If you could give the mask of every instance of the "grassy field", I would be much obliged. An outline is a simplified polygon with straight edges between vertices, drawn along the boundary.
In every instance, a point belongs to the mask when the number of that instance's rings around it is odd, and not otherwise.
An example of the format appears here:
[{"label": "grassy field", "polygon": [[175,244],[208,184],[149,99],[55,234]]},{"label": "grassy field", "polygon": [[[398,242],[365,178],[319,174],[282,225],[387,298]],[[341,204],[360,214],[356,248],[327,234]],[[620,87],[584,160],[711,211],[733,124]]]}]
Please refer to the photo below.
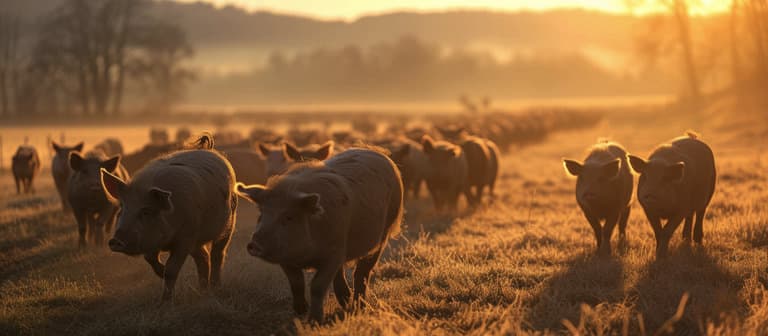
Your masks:
[{"label": "grassy field", "polygon": [[[248,202],[240,202],[238,225],[224,270],[223,287],[212,292],[198,292],[193,262],[188,261],[179,280],[175,304],[158,306],[161,284],[142,259],[109,253],[106,248],[78,253],[74,219],[61,213],[48,172],[39,179],[37,195],[15,197],[10,175],[0,176],[0,334],[155,335],[267,334],[396,335],[453,334],[593,334],[768,335],[768,153],[765,121],[738,123],[729,117],[688,119],[664,113],[649,113],[641,115],[611,115],[593,129],[556,133],[545,142],[505,154],[497,197],[481,209],[452,216],[434,214],[426,197],[407,204],[404,235],[392,244],[377,269],[366,307],[344,314],[332,299],[327,301],[328,323],[315,328],[294,317],[287,283],[278,267],[249,256],[244,248],[256,224],[257,210]],[[633,153],[646,157],[656,144],[680,135],[689,128],[698,130],[715,151],[719,178],[718,187],[705,223],[704,247],[683,245],[677,231],[668,260],[654,261],[654,238],[640,206],[634,203],[628,227],[628,245],[614,247],[614,257],[595,257],[591,230],[577,207],[573,192],[575,181],[565,176],[560,159],[564,157],[583,159],[584,150],[602,136],[618,141]]]}]

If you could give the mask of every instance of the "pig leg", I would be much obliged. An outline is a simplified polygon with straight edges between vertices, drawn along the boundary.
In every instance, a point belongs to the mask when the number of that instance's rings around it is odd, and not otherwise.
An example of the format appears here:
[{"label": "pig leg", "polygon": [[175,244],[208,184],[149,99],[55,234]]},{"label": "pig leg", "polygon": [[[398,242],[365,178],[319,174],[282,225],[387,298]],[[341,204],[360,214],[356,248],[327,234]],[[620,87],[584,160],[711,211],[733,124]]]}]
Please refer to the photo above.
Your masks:
[{"label": "pig leg", "polygon": [[21,194],[20,181],[21,180],[17,178],[13,179],[15,180],[16,190],[17,190],[17,194]]},{"label": "pig leg", "polygon": [[319,267],[310,284],[310,311],[309,315],[310,321],[318,323],[323,321],[324,313],[324,301],[327,295],[328,290],[336,274],[343,265],[343,258],[340,258],[339,261],[327,264],[323,267]]},{"label": "pig leg", "polygon": [[113,208],[110,206],[103,210],[98,214],[98,218],[93,221],[96,226],[94,234],[94,242],[96,246],[104,246],[104,235],[111,230],[111,223],[114,219],[115,212]]},{"label": "pig leg", "polygon": [[348,302],[351,295],[349,287],[345,276],[345,272],[344,267],[341,267],[337,273],[333,283],[334,293],[339,304],[343,308],[345,308]]},{"label": "pig leg", "polygon": [[600,221],[598,218],[591,215],[586,215],[586,217],[590,225],[593,229],[593,232],[596,240],[598,252],[601,248],[603,244],[602,233],[602,229]]},{"label": "pig leg", "polygon": [[173,250],[172,250],[165,266],[164,281],[164,287],[162,297],[162,302],[170,301],[173,297],[173,293],[178,274],[184,263],[187,257],[190,253],[192,249],[191,244],[185,243]]},{"label": "pig leg", "polygon": [[417,179],[414,181],[413,188],[413,197],[414,199],[418,199],[419,198],[422,182],[422,180],[421,179]]},{"label": "pig leg", "polygon": [[706,212],[706,208],[699,210],[696,211],[696,220],[694,228],[693,233],[694,242],[698,244],[702,244],[703,240],[703,220],[705,216]]},{"label": "pig leg", "polygon": [[694,214],[692,211],[692,213],[687,216],[686,216],[682,233],[682,237],[684,241],[688,241],[688,243],[691,239],[691,233],[693,222],[693,218]]},{"label": "pig leg", "polygon": [[625,241],[626,239],[626,228],[629,216],[631,211],[631,207],[627,206],[621,213],[619,221],[619,235],[620,241]]},{"label": "pig leg", "polygon": [[648,214],[646,211],[646,215],[653,230],[657,242],[656,251],[657,258],[665,256],[667,251],[666,249],[667,247],[666,243],[663,242],[664,238],[664,232],[662,229],[661,222],[660,218],[654,215]]},{"label": "pig leg", "polygon": [[600,253],[607,256],[611,254],[611,240],[613,232],[619,219],[619,214],[612,214],[606,217],[604,228],[603,226],[602,230],[602,245],[600,248]]},{"label": "pig leg", "polygon": [[212,243],[211,251],[210,255],[211,269],[211,285],[215,287],[219,286],[221,279],[221,273],[226,252],[232,236],[233,226],[228,231],[224,233],[221,239]]},{"label": "pig leg", "polygon": [[486,185],[480,185],[475,188],[477,188],[477,192],[476,201],[478,204],[482,203],[482,199],[485,186]]},{"label": "pig leg", "polygon": [[210,281],[211,265],[210,254],[205,244],[192,251],[191,255],[193,258],[196,264],[199,281],[199,285],[201,289],[207,289]]},{"label": "pig leg", "polygon": [[74,212],[78,227],[79,241],[78,247],[81,249],[85,248],[87,244],[86,238],[88,222],[88,219],[84,211],[78,209],[74,211]]},{"label": "pig leg", "polygon": [[366,292],[372,269],[377,263],[382,249],[380,249],[373,254],[365,257],[359,260],[356,266],[354,274],[354,300],[357,301],[361,298],[365,298]]},{"label": "pig leg", "polygon": [[673,233],[679,227],[683,220],[683,216],[676,216],[670,218],[657,237],[657,258],[662,257],[666,257],[668,250],[668,246]]},{"label": "pig leg", "polygon": [[301,315],[305,314],[307,311],[307,303],[305,297],[305,285],[303,273],[301,268],[284,265],[280,266],[288,279],[293,299],[293,308],[296,314]]},{"label": "pig leg", "polygon": [[145,254],[144,258],[151,267],[156,275],[162,279],[164,276],[165,271],[165,267],[159,260],[159,250],[154,252]]},{"label": "pig leg", "polygon": [[119,209],[118,207],[110,207],[111,209],[112,210],[107,213],[107,217],[105,217],[104,226],[104,232],[108,235],[111,233],[115,223]]}]

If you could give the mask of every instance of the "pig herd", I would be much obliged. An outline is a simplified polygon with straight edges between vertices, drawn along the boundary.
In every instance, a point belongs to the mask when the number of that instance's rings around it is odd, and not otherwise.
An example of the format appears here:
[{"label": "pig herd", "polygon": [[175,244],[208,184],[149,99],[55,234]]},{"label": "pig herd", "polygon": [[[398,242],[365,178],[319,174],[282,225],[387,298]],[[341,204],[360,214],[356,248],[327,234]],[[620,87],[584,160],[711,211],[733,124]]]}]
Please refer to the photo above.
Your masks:
[{"label": "pig herd", "polygon": [[[365,296],[372,271],[389,239],[398,233],[404,212],[404,201],[419,197],[424,183],[437,211],[456,211],[462,195],[470,208],[481,206],[485,200],[492,199],[499,172],[500,148],[491,140],[471,135],[464,129],[440,129],[432,135],[414,131],[415,136],[381,137],[364,142],[354,133],[339,134],[324,142],[304,133],[296,145],[277,139],[269,131],[257,136],[271,141],[247,142],[238,136],[222,135],[225,143],[213,145],[215,136],[204,134],[191,143],[189,130],[179,130],[175,144],[161,129],[152,129],[150,143],[137,152],[125,154],[118,139],[108,139],[84,153],[84,143],[69,147],[55,143],[51,171],[64,211],[72,213],[78,226],[79,248],[104,245],[106,235],[113,234],[106,244],[112,251],[134,256],[143,256],[154,273],[163,280],[162,302],[171,300],[178,274],[188,255],[194,259],[201,289],[219,285],[224,261],[235,227],[238,196],[258,205],[260,214],[252,237],[245,249],[251,255],[280,266],[289,282],[295,312],[316,322],[323,321],[323,303],[331,287],[340,306],[346,307]],[[646,159],[631,155],[617,143],[603,141],[592,147],[584,161],[563,160],[567,172],[576,177],[576,201],[594,232],[599,254],[610,254],[613,230],[618,225],[620,241],[625,239],[634,186],[632,170],[640,175],[636,193],[657,239],[657,257],[665,256],[672,233],[684,220],[683,239],[702,243],[705,212],[714,191],[716,177],[713,151],[692,132],[659,147]],[[41,167],[36,150],[29,146],[21,146],[12,160],[18,190],[32,191],[32,180]],[[317,270],[309,285],[309,303],[305,294],[304,269]],[[351,287],[345,275],[346,267],[354,268]],[[164,263],[159,256],[165,251],[169,256]]]}]

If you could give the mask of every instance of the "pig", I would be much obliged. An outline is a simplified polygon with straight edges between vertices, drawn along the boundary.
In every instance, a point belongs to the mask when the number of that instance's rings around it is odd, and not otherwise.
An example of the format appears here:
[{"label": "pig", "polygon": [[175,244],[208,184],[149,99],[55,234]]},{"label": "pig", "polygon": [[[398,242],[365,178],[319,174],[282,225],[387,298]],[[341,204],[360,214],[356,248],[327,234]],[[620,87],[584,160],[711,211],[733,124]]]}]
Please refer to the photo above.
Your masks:
[{"label": "pig", "polygon": [[390,157],[397,165],[401,172],[404,186],[405,199],[409,199],[409,191],[413,198],[418,198],[421,190],[421,186],[429,169],[429,162],[427,157],[423,151],[421,144],[406,138],[402,138],[391,142],[384,146],[390,151]]},{"label": "pig", "polygon": [[[465,155],[467,163],[467,180],[465,185],[468,202],[472,205],[478,205],[482,200],[482,195],[485,188],[488,184],[489,180],[490,165],[491,155],[484,139],[472,136],[465,136],[460,143],[462,150]],[[475,189],[474,195],[471,188]]]},{"label": "pig", "polygon": [[249,149],[235,149],[231,150],[227,150],[222,152],[229,161],[233,168],[239,181],[248,184],[263,184],[267,181],[266,167],[266,163],[263,157],[256,151]]},{"label": "pig", "polygon": [[619,227],[619,239],[624,242],[626,238],[626,226],[630,213],[633,188],[633,177],[626,158],[627,152],[621,145],[614,142],[604,141],[591,147],[587,156],[583,163],[568,159],[563,160],[564,167],[569,174],[576,177],[576,201],[593,230],[596,240],[598,253],[609,256],[611,252],[611,239],[617,223]]},{"label": "pig", "polygon": [[[175,284],[180,270],[188,255],[192,256],[196,264],[199,284],[203,289],[220,284],[222,267],[229,243],[235,227],[235,216],[238,200],[234,192],[235,174],[227,159],[214,150],[201,149],[179,151],[153,160],[129,182],[105,170],[101,171],[102,186],[110,197],[120,202],[122,208],[118,217],[116,231],[107,244],[112,251],[129,255],[143,255],[155,274],[165,282],[160,302],[172,301]],[[164,265],[159,261],[160,251],[169,251],[170,255]]]},{"label": "pig", "polygon": [[259,205],[261,214],[251,241],[247,246],[248,253],[271,263],[279,264],[288,278],[293,298],[293,308],[297,314],[304,314],[307,310],[303,269],[314,268],[317,272],[311,281],[310,290],[309,319],[320,323],[324,317],[323,306],[331,282],[337,300],[342,307],[347,307],[351,294],[345,276],[344,266],[355,264],[354,279],[354,301],[365,297],[370,275],[390,237],[398,234],[403,213],[403,188],[399,171],[391,159],[379,151],[365,148],[352,148],[323,162],[315,161],[294,165],[284,174],[269,180],[267,185],[238,185],[238,191],[241,196]]},{"label": "pig", "polygon": [[161,156],[175,151],[179,149],[181,145],[174,143],[169,143],[160,145],[154,144],[147,144],[141,149],[135,152],[127,154],[122,160],[122,162],[129,173],[134,174],[142,168],[149,162],[154,159]]},{"label": "pig", "polygon": [[17,150],[12,158],[12,172],[14,176],[17,194],[22,194],[22,188],[24,193],[34,193],[34,188],[33,183],[35,178],[41,167],[41,165],[37,151],[33,146],[23,145],[17,148]]},{"label": "pig", "polygon": [[169,136],[167,130],[163,128],[155,128],[157,127],[150,129],[149,138],[150,136],[150,143],[156,145],[161,145],[169,143]]},{"label": "pig", "polygon": [[487,167],[486,184],[489,189],[489,196],[494,197],[495,195],[495,187],[496,181],[498,177],[499,171],[499,162],[501,154],[499,148],[496,143],[489,139],[483,139],[490,155],[489,159],[489,163]]},{"label": "pig", "polygon": [[79,238],[78,246],[81,250],[86,247],[89,241],[96,246],[102,246],[104,242],[104,233],[110,234],[119,206],[108,198],[101,186],[100,177],[100,170],[105,169],[126,181],[130,176],[120,162],[120,156],[106,157],[103,152],[95,150],[87,152],[84,156],[77,152],[70,152],[69,164],[72,173],[69,179],[67,196],[77,222]]},{"label": "pig", "polygon": [[422,140],[423,151],[428,158],[429,168],[425,180],[433,200],[436,211],[441,211],[446,205],[452,210],[457,210],[460,194],[464,193],[468,200],[472,197],[468,192],[467,184],[468,170],[467,160],[465,154],[460,146],[444,141],[436,141],[427,135]]},{"label": "pig", "polygon": [[191,131],[189,128],[185,127],[179,127],[176,132],[175,139],[176,143],[180,143],[178,144],[184,143],[190,139],[192,135]]},{"label": "pig", "polygon": [[[675,230],[685,220],[682,236],[685,241],[690,241],[693,229],[693,240],[700,245],[703,240],[703,222],[707,208],[715,191],[716,181],[716,169],[714,155],[710,147],[700,139],[696,133],[689,132],[684,136],[674,139],[670,143],[661,145],[654,150],[647,161],[637,156],[628,155],[630,166],[640,175],[638,184],[637,197],[652,227],[657,241],[656,252],[657,258],[663,258],[667,256],[669,242]],[[662,220],[668,220],[662,228]]]},{"label": "pig", "polygon": [[65,212],[71,212],[71,208],[68,197],[68,183],[72,171],[69,164],[70,153],[74,152],[79,153],[82,151],[84,145],[83,141],[74,146],[68,147],[52,142],[51,144],[55,154],[52,160],[51,167],[51,171],[56,188],[62,203],[62,210]]},{"label": "pig", "polygon": [[259,144],[259,150],[265,158],[265,169],[268,177],[278,175],[287,170],[289,166],[296,162],[302,162],[310,160],[324,160],[328,158],[333,154],[334,144],[331,140],[322,145],[310,145],[300,148],[285,142],[281,147],[271,147],[263,144]]},{"label": "pig", "polygon": [[124,155],[122,143],[118,139],[114,138],[108,138],[100,143],[94,146],[94,149],[101,150],[106,156],[110,157],[118,155]]}]

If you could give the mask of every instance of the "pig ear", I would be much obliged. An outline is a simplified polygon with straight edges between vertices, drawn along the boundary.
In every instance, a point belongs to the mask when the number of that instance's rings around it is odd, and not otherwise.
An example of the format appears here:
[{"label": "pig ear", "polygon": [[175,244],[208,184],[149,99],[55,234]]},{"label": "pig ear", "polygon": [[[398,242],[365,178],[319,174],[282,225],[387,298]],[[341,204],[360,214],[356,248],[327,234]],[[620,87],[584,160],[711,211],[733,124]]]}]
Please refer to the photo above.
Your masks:
[{"label": "pig ear", "polygon": [[320,215],[324,213],[324,208],[319,204],[320,199],[320,195],[316,193],[300,193],[297,199],[301,207],[307,211],[312,215]]},{"label": "pig ear", "polygon": [[53,149],[53,150],[57,152],[61,150],[61,146],[54,141],[51,141],[51,145]]},{"label": "pig ear", "polygon": [[120,159],[121,159],[120,155],[117,155],[105,161],[101,162],[101,167],[109,172],[113,172],[116,170],[120,163]]},{"label": "pig ear", "polygon": [[567,159],[563,159],[563,163],[564,167],[569,174],[573,176],[579,176],[583,169],[583,165],[580,163],[574,160]]},{"label": "pig ear", "polygon": [[173,206],[171,201],[171,197],[172,193],[168,191],[156,187],[149,190],[152,205],[161,211],[173,211]]},{"label": "pig ear", "polygon": [[619,174],[621,167],[621,160],[617,158],[617,159],[614,160],[604,164],[601,168],[602,170],[602,176],[604,176],[610,179],[616,178]]},{"label": "pig ear", "polygon": [[238,195],[254,203],[258,203],[261,202],[265,191],[266,191],[266,187],[262,185],[250,185],[246,186],[245,184],[238,182],[236,185],[236,191]]},{"label": "pig ear", "polygon": [[639,157],[632,155],[627,155],[631,168],[635,171],[640,174],[644,172],[647,162],[643,159]]},{"label": "pig ear", "polygon": [[126,187],[126,183],[121,179],[102,168],[100,169],[101,181],[102,186],[107,196],[114,200],[118,200],[122,195]]},{"label": "pig ear", "polygon": [[303,161],[303,157],[299,151],[295,146],[291,144],[286,142],[285,144],[284,142],[284,154],[289,158],[295,161]]},{"label": "pig ear", "polygon": [[333,154],[334,146],[334,142],[332,141],[328,141],[320,148],[316,151],[316,158],[321,161],[323,161],[327,159]]},{"label": "pig ear", "polygon": [[259,150],[263,156],[268,156],[270,153],[270,149],[262,143],[259,143],[258,146]]},{"label": "pig ear", "polygon": [[75,146],[73,148],[74,151],[81,152],[83,150],[84,144],[85,143],[81,142],[79,143]]},{"label": "pig ear", "polygon": [[84,160],[82,156],[79,153],[75,152],[70,152],[69,158],[69,162],[70,168],[76,171],[79,171],[81,167]]},{"label": "pig ear", "polygon": [[665,177],[670,180],[675,182],[679,182],[683,179],[685,172],[685,166],[684,162],[678,162],[673,164],[668,165],[665,170]]},{"label": "pig ear", "polygon": [[423,151],[428,154],[434,151],[434,141],[431,136],[425,134],[422,138],[421,142],[422,142]]}]

